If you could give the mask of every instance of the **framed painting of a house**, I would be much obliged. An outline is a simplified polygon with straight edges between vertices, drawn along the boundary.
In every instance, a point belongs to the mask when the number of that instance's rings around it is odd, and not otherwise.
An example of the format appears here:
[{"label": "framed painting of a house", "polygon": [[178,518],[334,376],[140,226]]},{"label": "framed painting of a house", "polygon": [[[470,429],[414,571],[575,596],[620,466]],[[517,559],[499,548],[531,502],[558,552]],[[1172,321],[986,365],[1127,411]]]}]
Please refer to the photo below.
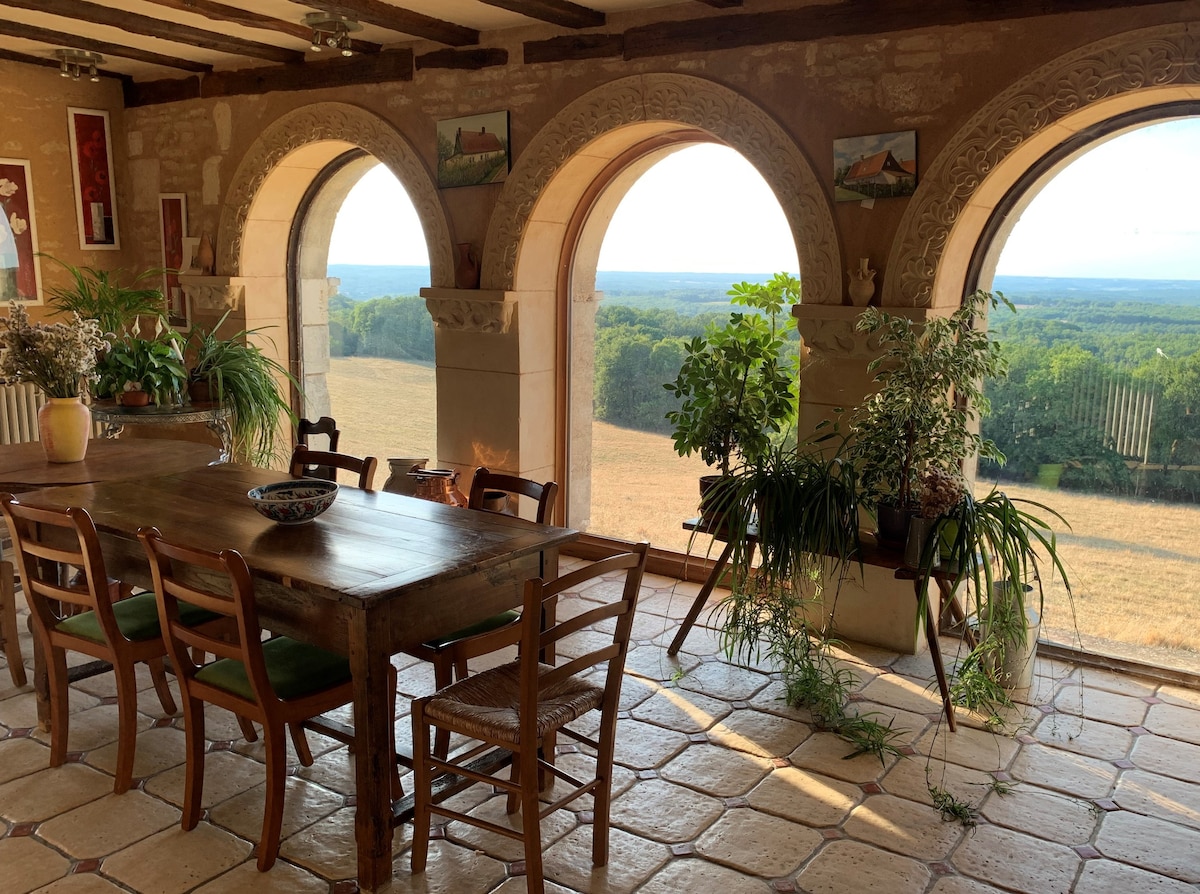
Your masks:
[{"label": "framed painting of a house", "polygon": [[0,158],[0,303],[18,301],[41,304],[41,283],[30,165],[28,160]]},{"label": "framed painting of a house", "polygon": [[441,188],[497,183],[506,179],[510,166],[509,139],[509,113],[505,111],[495,112],[444,120],[437,123],[438,184]]},{"label": "framed painting of a house", "polygon": [[917,180],[916,131],[889,133],[834,140],[835,201],[861,201],[913,195]]},{"label": "framed painting of a house", "polygon": [[161,263],[163,270],[163,293],[166,299],[169,325],[177,329],[186,329],[189,324],[186,302],[179,279],[179,273],[189,270],[191,259],[185,255],[185,240],[187,228],[186,194],[159,194],[161,244],[162,248]]},{"label": "framed painting of a house", "polygon": [[115,202],[115,182],[113,173],[112,150],[108,112],[101,110],[68,108],[69,138],[76,202],[76,210],[81,249],[88,250],[108,249],[115,250],[120,248]]}]

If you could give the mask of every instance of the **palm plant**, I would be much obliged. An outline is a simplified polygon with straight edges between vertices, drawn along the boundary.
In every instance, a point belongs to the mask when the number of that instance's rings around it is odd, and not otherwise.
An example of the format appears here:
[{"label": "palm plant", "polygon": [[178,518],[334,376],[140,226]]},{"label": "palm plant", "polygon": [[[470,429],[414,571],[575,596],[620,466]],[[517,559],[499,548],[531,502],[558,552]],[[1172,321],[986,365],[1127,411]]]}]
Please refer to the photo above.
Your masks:
[{"label": "palm plant", "polygon": [[127,274],[121,270],[108,271],[89,267],[78,267],[48,255],[41,255],[65,268],[72,278],[72,285],[68,287],[60,286],[49,288],[51,296],[49,303],[57,312],[63,314],[78,313],[82,319],[95,319],[103,333],[119,336],[127,333],[138,334],[138,320],[139,316],[165,317],[166,306],[164,297],[159,288],[138,286],[146,281],[160,281],[164,271],[160,268],[149,269],[133,276],[131,285],[122,285],[120,281]]},{"label": "palm plant", "polygon": [[233,413],[232,427],[235,455],[257,465],[267,465],[279,456],[281,416],[286,416],[294,426],[296,417],[288,400],[281,391],[280,382],[285,381],[299,389],[296,379],[280,364],[248,340],[262,329],[243,330],[225,339],[214,335],[228,316],[228,311],[211,330],[194,326],[187,339],[192,359],[189,378],[192,383],[203,382],[209,386],[212,399],[228,405]]}]

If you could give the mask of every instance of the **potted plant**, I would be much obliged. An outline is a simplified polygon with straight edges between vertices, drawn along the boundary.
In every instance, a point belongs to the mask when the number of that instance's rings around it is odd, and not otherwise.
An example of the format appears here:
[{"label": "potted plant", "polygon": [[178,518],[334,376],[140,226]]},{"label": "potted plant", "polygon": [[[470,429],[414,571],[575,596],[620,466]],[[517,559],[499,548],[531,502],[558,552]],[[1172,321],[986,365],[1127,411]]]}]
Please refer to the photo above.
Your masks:
[{"label": "potted plant", "polygon": [[144,406],[151,402],[161,406],[181,404],[188,380],[188,372],[184,363],[182,349],[183,337],[173,330],[164,329],[151,339],[130,335],[115,339],[97,365],[99,376],[96,388],[96,396],[102,398],[109,397],[126,406]]},{"label": "potted plant", "polygon": [[122,285],[120,281],[126,276],[122,270],[109,271],[88,267],[77,267],[48,255],[41,255],[66,269],[72,280],[71,286],[51,287],[49,304],[56,312],[65,314],[78,313],[81,318],[96,320],[102,333],[120,336],[128,333],[139,334],[138,319],[141,315],[164,319],[166,304],[162,293],[158,288],[141,285],[147,281],[158,282],[164,274],[161,268],[149,269],[133,276],[130,285]]},{"label": "potted plant", "polygon": [[680,407],[665,414],[674,427],[672,434],[675,448],[680,457],[698,453],[704,462],[721,470],[701,485],[702,494],[713,480],[729,474],[741,464],[752,463],[769,453],[774,439],[794,424],[797,410],[797,364],[787,347],[796,324],[787,308],[800,301],[800,282],[796,277],[780,272],[765,284],[740,282],[728,292],[733,303],[748,310],[732,312],[723,326],[715,322],[686,344],[684,360],[674,381],[663,386],[682,401]]},{"label": "potted plant", "polygon": [[[276,458],[280,436],[280,418],[284,414],[294,426],[296,418],[288,399],[281,390],[281,381],[300,388],[295,379],[283,366],[248,340],[261,329],[242,330],[227,338],[220,338],[215,333],[229,316],[227,311],[211,330],[194,325],[186,342],[191,363],[188,376],[189,392],[197,403],[202,398],[228,405],[233,410],[232,427],[235,455],[257,465],[267,465]],[[197,394],[194,386],[204,386],[205,394]]]},{"label": "potted plant", "polygon": [[868,367],[880,387],[852,413],[850,429],[865,499],[875,504],[883,539],[903,544],[905,528],[891,529],[885,523],[889,508],[903,517],[915,510],[920,476],[933,467],[956,474],[970,455],[1002,460],[994,443],[981,437],[972,424],[989,409],[982,388],[984,379],[1001,375],[1007,370],[999,347],[976,322],[985,312],[1001,303],[1014,309],[1002,294],[979,290],[968,296],[960,307],[947,317],[934,317],[919,325],[909,318],[869,307],[858,320],[857,330],[878,336],[882,352]]}]

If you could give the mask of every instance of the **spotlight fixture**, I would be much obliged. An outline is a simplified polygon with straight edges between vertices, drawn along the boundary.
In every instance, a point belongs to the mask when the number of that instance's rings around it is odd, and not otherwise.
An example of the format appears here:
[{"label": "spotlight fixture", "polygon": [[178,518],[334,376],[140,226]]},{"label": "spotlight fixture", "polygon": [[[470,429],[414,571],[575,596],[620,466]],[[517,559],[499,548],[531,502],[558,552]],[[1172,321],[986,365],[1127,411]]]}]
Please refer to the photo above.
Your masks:
[{"label": "spotlight fixture", "polygon": [[340,50],[342,55],[348,57],[354,54],[350,34],[362,29],[362,25],[358,22],[337,14],[320,12],[306,14],[302,23],[312,29],[311,50],[318,53],[326,48]]},{"label": "spotlight fixture", "polygon": [[53,52],[60,63],[60,76],[77,80],[85,73],[91,82],[99,82],[100,78],[97,66],[105,62],[104,57],[98,53],[72,49],[58,49]]}]

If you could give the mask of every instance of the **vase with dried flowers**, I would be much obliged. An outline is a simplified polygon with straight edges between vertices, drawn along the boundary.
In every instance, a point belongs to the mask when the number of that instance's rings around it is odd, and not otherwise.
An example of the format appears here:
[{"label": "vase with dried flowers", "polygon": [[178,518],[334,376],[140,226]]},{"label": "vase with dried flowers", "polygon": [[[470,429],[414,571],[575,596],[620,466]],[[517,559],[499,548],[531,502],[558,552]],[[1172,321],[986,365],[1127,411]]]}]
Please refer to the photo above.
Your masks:
[{"label": "vase with dried flowers", "polygon": [[31,324],[25,308],[13,301],[8,318],[0,318],[0,377],[6,382],[29,382],[42,389],[48,400],[38,412],[40,439],[49,462],[76,462],[82,460],[86,452],[91,419],[90,412],[81,400],[94,379],[97,352],[108,348],[94,320],[85,320],[73,313],[71,322],[48,324]]}]

